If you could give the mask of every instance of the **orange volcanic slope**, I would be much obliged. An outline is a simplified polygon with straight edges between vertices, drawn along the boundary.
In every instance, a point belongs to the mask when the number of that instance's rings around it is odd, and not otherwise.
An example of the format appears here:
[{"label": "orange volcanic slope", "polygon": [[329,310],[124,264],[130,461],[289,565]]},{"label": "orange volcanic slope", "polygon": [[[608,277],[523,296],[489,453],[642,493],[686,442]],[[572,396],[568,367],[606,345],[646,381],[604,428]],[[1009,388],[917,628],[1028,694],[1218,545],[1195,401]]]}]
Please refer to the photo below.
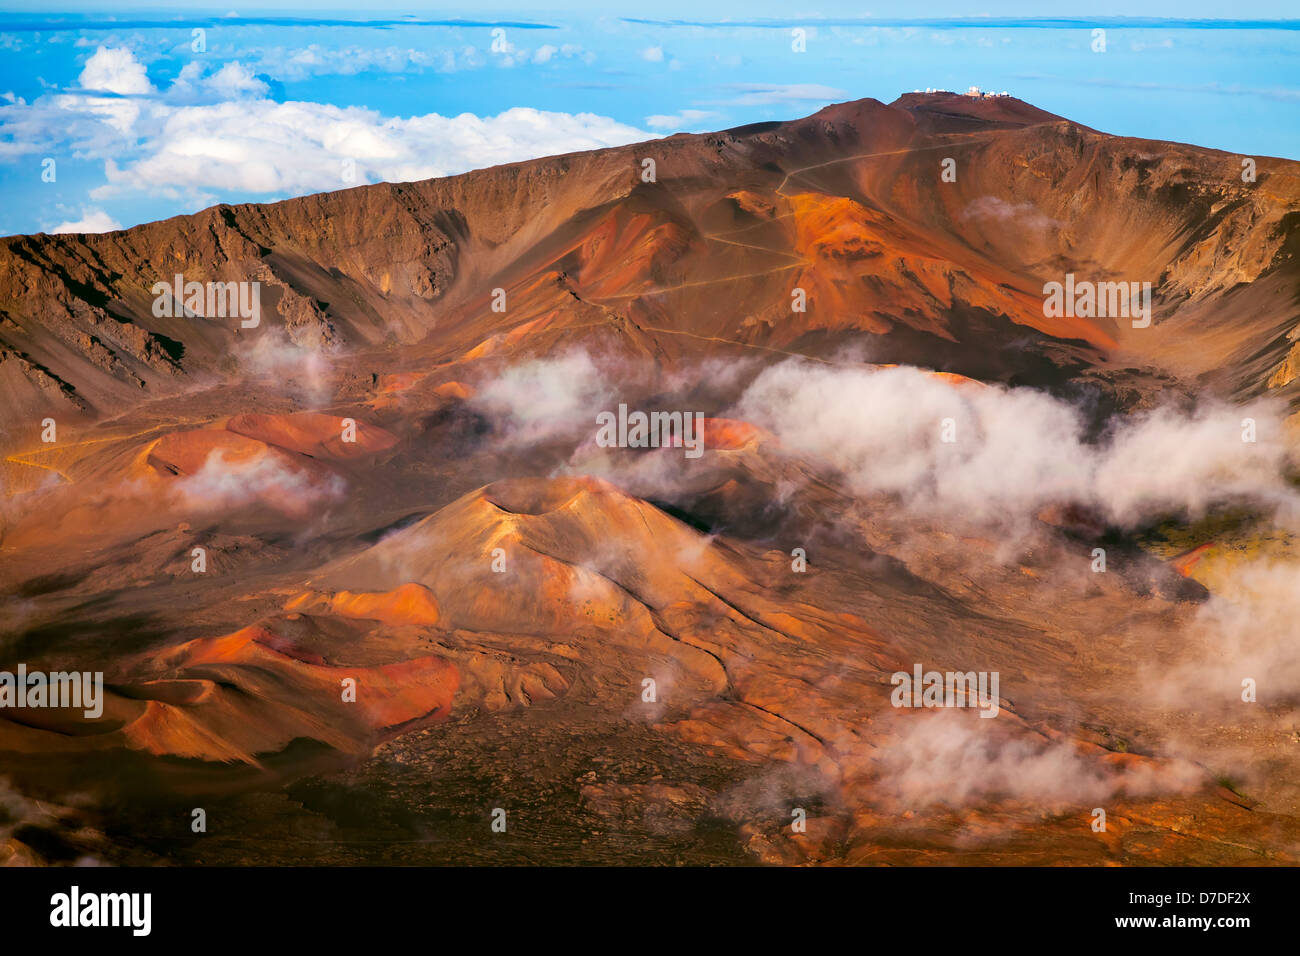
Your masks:
[{"label": "orange volcanic slope", "polygon": [[[258,624],[228,635],[191,641],[162,653],[148,655],[136,663],[137,676],[109,687],[102,720],[85,721],[62,711],[4,711],[0,717],[0,748],[14,752],[68,753],[123,750],[212,762],[257,765],[261,756],[274,755],[299,739],[313,739],[345,753],[365,754],[383,737],[421,721],[447,717],[459,680],[456,667],[442,658],[427,656],[376,666],[330,664],[269,627]],[[347,680],[356,687],[349,700]]]}]

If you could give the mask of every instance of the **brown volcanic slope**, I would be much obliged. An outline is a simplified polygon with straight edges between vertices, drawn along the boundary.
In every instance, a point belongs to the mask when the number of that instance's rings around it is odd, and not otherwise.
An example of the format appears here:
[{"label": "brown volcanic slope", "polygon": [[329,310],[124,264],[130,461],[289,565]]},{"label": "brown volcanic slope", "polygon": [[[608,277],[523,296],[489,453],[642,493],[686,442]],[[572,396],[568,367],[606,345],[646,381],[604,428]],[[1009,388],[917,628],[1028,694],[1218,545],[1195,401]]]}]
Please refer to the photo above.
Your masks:
[{"label": "brown volcanic slope", "polygon": [[[1170,710],[1149,694],[1149,667],[1183,654],[1204,588],[1120,540],[1113,574],[1078,577],[1103,529],[1065,509],[1022,548],[906,512],[885,496],[860,496],[729,410],[757,369],[792,355],[922,365],[957,391],[993,381],[1088,392],[1102,408],[1143,407],[1158,393],[1296,396],[1298,164],[1259,157],[1257,182],[1242,183],[1240,158],[1199,148],[1105,136],[1010,98],[916,95],[832,106],[810,118],[528,162],[433,182],[373,186],[261,206],[224,206],[111,234],[0,239],[0,390],[5,407],[0,544],[0,667],[104,669],[109,686],[103,715],[0,709],[4,772],[24,794],[65,804],[63,829],[0,819],[13,861],[59,861],[90,852],[118,861],[246,862],[705,861],[1294,863],[1300,825],[1286,708]],[[569,420],[523,435],[493,413],[493,390],[509,367],[581,348],[620,372],[619,391],[599,406],[702,408],[708,451],[694,464],[677,447],[643,452],[595,447],[587,406]],[[918,663],[940,669],[1000,671],[999,718],[892,708],[890,674]],[[1094,280],[1152,281],[1156,323],[1043,317],[1041,286],[1069,271]],[[260,281],[262,325],[242,330],[237,318],[155,318],[150,287],[180,272],[187,280]],[[198,794],[242,835],[195,837],[187,827]],[[511,813],[510,837],[492,835],[486,815],[499,805]],[[808,812],[807,833],[790,831],[794,808]],[[39,440],[46,416],[58,423],[57,442]],[[940,181],[943,159],[956,159],[957,182]],[[656,182],[641,182],[642,158],[655,159]],[[790,311],[794,288],[807,292],[807,312]],[[808,550],[807,572],[792,568],[793,547]],[[1097,806],[1110,814],[1104,834],[1090,827]]]}]

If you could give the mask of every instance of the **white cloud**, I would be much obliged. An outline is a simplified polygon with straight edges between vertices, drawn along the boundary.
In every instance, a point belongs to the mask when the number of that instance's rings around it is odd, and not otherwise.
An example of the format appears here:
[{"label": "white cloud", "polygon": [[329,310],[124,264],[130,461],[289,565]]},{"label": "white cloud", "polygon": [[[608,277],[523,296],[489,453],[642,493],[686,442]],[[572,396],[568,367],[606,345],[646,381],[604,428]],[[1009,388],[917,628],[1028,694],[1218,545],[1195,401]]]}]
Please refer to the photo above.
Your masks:
[{"label": "white cloud", "polygon": [[[903,505],[929,515],[1011,526],[1027,522],[1046,504],[1075,503],[1091,507],[1117,525],[1132,527],[1169,512],[1200,516],[1217,503],[1245,501],[1290,511],[1300,506],[1300,498],[1284,477],[1290,460],[1282,429],[1283,408],[1264,400],[1240,408],[1208,402],[1191,412],[1165,408],[1116,419],[1102,442],[1088,443],[1083,417],[1073,406],[1037,390],[973,384],[957,386],[916,368],[830,368],[789,361],[764,371],[745,392],[735,415],[772,430],[789,451],[831,465],[856,494],[895,494]],[[1242,419],[1256,419],[1257,442],[1242,441]],[[945,442],[942,428],[951,419],[954,441]]]},{"label": "white cloud", "polygon": [[121,224],[100,209],[88,208],[83,208],[81,219],[74,221],[66,221],[52,228],[49,233],[56,234],[99,233],[118,230],[122,228]]},{"label": "white cloud", "polygon": [[1116,766],[1070,743],[1029,734],[1009,735],[968,713],[941,710],[902,719],[898,734],[872,755],[883,793],[912,808],[939,804],[959,806],[1003,797],[1056,807],[1095,803],[1121,793],[1132,798],[1163,792],[1182,792],[1202,786],[1206,773],[1185,759],[1147,760]]},{"label": "white cloud", "polygon": [[[370,110],[306,102],[257,100],[170,109],[161,127],[144,142],[142,159],[109,168],[109,186],[92,193],[98,198],[134,190],[147,191],[169,186],[183,189],[198,181],[207,189],[267,193],[300,193],[341,188],[356,182],[420,180],[546,155],[625,144],[649,138],[645,132],[593,114],[564,114],[517,107],[491,118],[466,113],[450,118],[434,113],[405,119],[384,117]],[[352,183],[343,181],[343,163],[354,161],[357,179]]]},{"label": "white cloud", "polygon": [[812,101],[817,102],[844,100],[849,94],[843,90],[818,84],[775,84],[740,83],[730,85],[730,88],[738,91],[740,95],[726,102],[733,105],[771,105],[783,103]]},{"label": "white cloud", "polygon": [[1030,203],[1012,203],[995,196],[982,196],[970,202],[962,214],[963,219],[981,220],[990,222],[999,227],[1012,226],[1040,232],[1047,229],[1060,227],[1062,223],[1047,216]]},{"label": "white cloud", "polygon": [[1134,41],[1130,43],[1130,49],[1135,52],[1141,52],[1150,49],[1172,49],[1174,46],[1174,41],[1170,38],[1164,38],[1162,41],[1156,42]]},{"label": "white cloud", "polygon": [[646,125],[656,130],[679,130],[689,126],[697,125],[701,120],[717,116],[716,112],[691,109],[685,109],[676,114],[659,114],[647,116],[645,120]]},{"label": "white cloud", "polygon": [[1300,563],[1292,560],[1264,558],[1238,561],[1236,556],[1248,553],[1248,547],[1228,545],[1224,573],[1213,575],[1211,597],[1199,608],[1183,639],[1178,660],[1158,658],[1147,661],[1144,685],[1150,688],[1153,699],[1163,706],[1186,707],[1203,713],[1211,709],[1241,709],[1244,679],[1254,680],[1259,700],[1265,706],[1293,700],[1300,692],[1300,657],[1295,648],[1296,621],[1300,619]]},{"label": "white cloud", "polygon": [[40,97],[30,105],[20,103],[0,105],[0,158],[9,159],[25,155],[40,154],[50,155],[57,150],[66,150],[80,157],[88,155],[104,155],[131,148],[135,138],[130,132],[142,116],[142,104],[140,100],[77,94],[54,94]]},{"label": "white cloud", "polygon": [[197,95],[205,95],[220,99],[235,99],[245,97],[264,97],[269,91],[267,84],[255,76],[253,71],[238,61],[229,62],[210,75],[205,75],[204,65],[197,61],[192,61],[186,65],[168,91],[168,99],[175,101],[188,100]]},{"label": "white cloud", "polygon": [[238,61],[227,63],[208,75],[205,64],[195,61],[188,63],[166,91],[161,93],[148,82],[144,69],[129,49],[100,46],[87,62],[79,81],[82,91],[46,94],[29,103],[15,96],[0,103],[0,159],[68,149],[78,157],[115,157],[136,148],[138,140],[158,130],[173,107],[241,98],[259,98],[268,94],[268,86]]},{"label": "white cloud", "polygon": [[533,63],[542,64],[546,63],[558,52],[558,48],[549,44],[545,44],[537,49],[533,55]]},{"label": "white cloud", "polygon": [[428,70],[446,73],[462,68],[482,66],[485,62],[480,52],[471,45],[458,50],[436,49],[427,50],[394,46],[382,47],[351,46],[330,48],[315,43],[304,47],[259,47],[246,50],[241,55],[252,64],[252,72],[283,81],[299,81],[322,75],[336,75],[349,76],[371,71],[391,73]]},{"label": "white cloud", "polygon": [[[0,98],[0,159],[61,153],[104,161],[106,183],[91,190],[88,198],[100,201],[143,194],[186,200],[176,213],[224,199],[278,198],[378,181],[411,181],[544,156],[627,144],[653,138],[653,134],[593,113],[572,114],[517,108],[484,118],[473,114],[390,117],[373,110],[302,101],[278,103],[268,98],[268,86],[254,68],[235,60],[212,70],[199,63],[187,64],[170,87],[160,93],[141,80],[143,69],[128,50],[104,50],[94,55],[83,76],[87,85],[116,90],[152,90],[151,95],[124,96],[85,92],[43,94],[31,103]],[[585,57],[581,47],[566,44],[554,56]]]},{"label": "white cloud", "polygon": [[173,490],[184,506],[205,512],[223,511],[262,503],[289,515],[305,516],[313,512],[324,502],[342,498],[346,485],[338,475],[316,474],[296,464],[288,454],[271,449],[249,458],[228,458],[221,448],[211,451],[198,471],[179,480]]},{"label": "white cloud", "polygon": [[526,443],[538,442],[567,434],[580,434],[594,429],[595,413],[607,406],[613,392],[608,378],[585,352],[576,351],[559,356],[539,359],[512,366],[495,374],[480,386],[472,402],[492,418],[507,441]]},{"label": "white cloud", "polygon": [[658,46],[650,46],[641,51],[641,56],[643,60],[654,63],[663,62],[664,58],[664,53],[662,47]]},{"label": "white cloud", "polygon": [[125,47],[109,48],[100,45],[96,51],[87,61],[79,79],[80,86],[86,90],[102,91],[124,95],[146,95],[154,92],[154,88],[148,79],[144,65],[138,62],[132,52]]}]

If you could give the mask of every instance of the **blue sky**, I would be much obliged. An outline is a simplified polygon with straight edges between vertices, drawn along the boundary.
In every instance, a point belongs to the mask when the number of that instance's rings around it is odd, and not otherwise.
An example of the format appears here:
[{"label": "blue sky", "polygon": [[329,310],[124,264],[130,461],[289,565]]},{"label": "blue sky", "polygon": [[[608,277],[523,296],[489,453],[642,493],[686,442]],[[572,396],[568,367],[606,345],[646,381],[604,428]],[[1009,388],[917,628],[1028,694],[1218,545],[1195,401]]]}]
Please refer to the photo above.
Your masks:
[{"label": "blue sky", "polygon": [[[356,14],[354,4],[280,2],[275,10],[176,3],[167,10],[119,3],[111,15],[66,0],[61,15],[13,3],[0,16],[0,234],[113,228],[197,210],[216,202],[269,201],[366,182],[425,178],[535,156],[808,114],[831,102],[870,96],[886,102],[916,88],[1004,90],[1053,112],[1107,132],[1196,143],[1242,154],[1300,158],[1300,20],[1287,21],[1287,4],[1264,2],[1234,12],[1252,20],[1225,21],[1222,3],[1091,4],[1088,16],[1055,13],[1045,22],[1041,3],[927,3],[925,20],[835,1],[809,5],[658,0],[652,5],[569,2],[564,10],[430,6]],[[793,52],[791,30],[806,30],[806,52]],[[1105,29],[1105,52],[1093,50],[1094,28]]]}]

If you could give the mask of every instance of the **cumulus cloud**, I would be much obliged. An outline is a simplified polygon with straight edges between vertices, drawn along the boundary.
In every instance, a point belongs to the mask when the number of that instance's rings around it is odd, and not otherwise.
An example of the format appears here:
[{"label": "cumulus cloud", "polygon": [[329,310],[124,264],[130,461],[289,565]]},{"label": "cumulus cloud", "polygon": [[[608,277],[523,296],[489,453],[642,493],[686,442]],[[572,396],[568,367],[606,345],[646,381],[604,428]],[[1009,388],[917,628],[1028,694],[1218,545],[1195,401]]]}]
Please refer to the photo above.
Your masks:
[{"label": "cumulus cloud", "polygon": [[651,46],[642,50],[641,55],[642,59],[648,62],[655,62],[653,63],[663,62],[664,58],[664,53],[661,46]]},{"label": "cumulus cloud", "polygon": [[100,45],[96,51],[87,61],[79,77],[81,89],[108,92],[123,95],[147,95],[155,91],[147,76],[145,66],[138,61],[130,50],[124,47],[109,48]]},{"label": "cumulus cloud", "polygon": [[[1209,402],[1191,412],[1164,408],[1115,420],[1100,442],[1089,443],[1082,415],[1072,405],[1033,389],[953,383],[916,368],[836,368],[795,361],[765,370],[744,393],[735,415],[774,431],[786,449],[841,471],[850,490],[859,494],[888,493],[921,512],[990,523],[1015,524],[1029,519],[1044,505],[1070,502],[1092,507],[1116,525],[1134,527],[1153,517],[1169,514],[1201,515],[1217,503],[1246,501],[1267,507],[1294,509],[1298,498],[1284,476],[1290,460],[1281,436],[1283,408],[1264,400],[1239,408]],[[1244,418],[1255,420],[1257,442],[1242,441]]]},{"label": "cumulus cloud", "polygon": [[40,97],[30,105],[20,101],[0,106],[0,157],[7,160],[36,154],[53,155],[68,152],[78,155],[110,155],[135,149],[138,137],[133,133],[139,123],[148,116],[139,100],[83,94],[54,94]]},{"label": "cumulus cloud", "polygon": [[420,180],[546,155],[625,144],[648,138],[650,134],[594,114],[564,114],[517,107],[490,118],[466,113],[450,118],[434,113],[407,118],[385,117],[369,109],[305,102],[284,102],[256,99],[161,110],[156,131],[144,139],[142,158],[107,166],[108,185],[91,193],[97,198],[167,188],[183,190],[200,181],[209,189],[269,194],[300,193],[341,188],[359,182]]},{"label": "cumulus cloud", "polygon": [[100,233],[122,229],[122,225],[102,210],[94,208],[83,208],[81,219],[63,222],[53,227],[49,232],[55,234]]},{"label": "cumulus cloud", "polygon": [[[232,61],[219,66],[189,62],[166,90],[156,91],[130,49],[101,47],[86,63],[79,92],[47,93],[34,101],[0,100],[0,159],[65,152],[103,158],[107,183],[91,190],[90,198],[98,201],[142,195],[187,200],[186,207],[219,199],[274,197],[337,189],[366,182],[419,180],[548,155],[621,145],[652,138],[653,134],[602,116],[513,108],[494,116],[425,114],[407,117],[387,116],[370,109],[306,101],[275,102],[261,65]],[[341,51],[299,50],[304,69]],[[545,56],[583,56],[582,48],[568,44],[551,50]]]},{"label": "cumulus cloud", "polygon": [[256,76],[251,69],[238,61],[226,63],[214,72],[209,73],[204,65],[196,60],[185,65],[168,91],[168,98],[172,100],[187,100],[199,96],[207,96],[219,99],[236,99],[249,96],[262,97],[270,91],[265,81]]}]

